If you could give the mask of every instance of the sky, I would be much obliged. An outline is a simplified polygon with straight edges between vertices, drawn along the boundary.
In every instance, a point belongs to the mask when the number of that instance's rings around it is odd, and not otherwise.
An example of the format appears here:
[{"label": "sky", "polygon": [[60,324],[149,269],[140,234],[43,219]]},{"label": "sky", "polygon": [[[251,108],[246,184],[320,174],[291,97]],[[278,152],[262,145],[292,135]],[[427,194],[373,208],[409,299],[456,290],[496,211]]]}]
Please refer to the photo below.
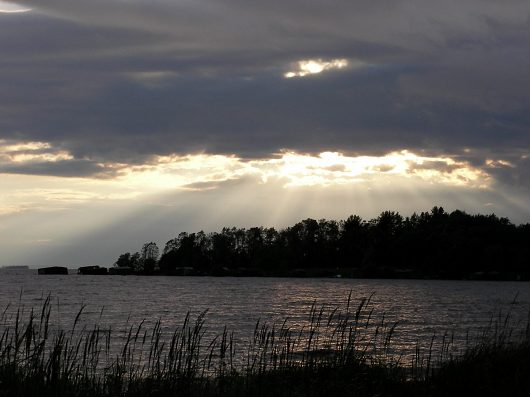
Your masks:
[{"label": "sky", "polygon": [[111,265],[121,253],[138,251],[144,242],[155,241],[160,247],[181,232],[218,231],[224,226],[249,227],[259,225],[281,228],[306,218],[343,219],[354,213],[368,220],[388,209],[407,215],[437,206],[508,217],[516,224],[530,222],[530,8],[528,0],[384,0],[376,1],[356,0],[259,0],[27,0],[0,3],[0,265],[46,266]]}]

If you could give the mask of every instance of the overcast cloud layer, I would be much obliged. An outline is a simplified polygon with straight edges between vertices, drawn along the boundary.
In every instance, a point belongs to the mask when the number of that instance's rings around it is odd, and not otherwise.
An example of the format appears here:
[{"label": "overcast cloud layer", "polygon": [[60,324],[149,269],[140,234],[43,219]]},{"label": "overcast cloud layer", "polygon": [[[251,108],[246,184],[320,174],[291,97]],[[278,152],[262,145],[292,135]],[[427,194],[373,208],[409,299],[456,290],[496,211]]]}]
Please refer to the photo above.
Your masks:
[{"label": "overcast cloud layer", "polygon": [[[40,0],[19,2],[21,8],[33,10],[25,13],[0,13],[0,133],[2,138],[44,141],[71,152],[75,161],[111,161],[142,162],[150,155],[187,152],[234,153],[242,156],[265,157],[283,148],[304,151],[338,150],[359,153],[409,149],[463,155],[463,148],[471,149],[470,159],[479,162],[494,155],[518,164],[530,148],[530,3],[526,1],[380,1],[237,1],[117,0],[69,1]],[[302,78],[285,79],[283,75],[301,59],[349,59],[351,67]],[[85,175],[89,166],[83,163],[79,174]],[[513,179],[528,184],[527,176]]]}]

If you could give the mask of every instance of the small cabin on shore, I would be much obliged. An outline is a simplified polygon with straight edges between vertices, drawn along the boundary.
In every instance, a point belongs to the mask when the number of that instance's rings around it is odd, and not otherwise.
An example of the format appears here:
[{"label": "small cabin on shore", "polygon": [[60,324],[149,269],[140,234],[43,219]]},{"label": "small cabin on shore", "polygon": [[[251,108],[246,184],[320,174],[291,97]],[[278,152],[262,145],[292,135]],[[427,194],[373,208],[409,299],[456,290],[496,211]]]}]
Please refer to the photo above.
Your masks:
[{"label": "small cabin on shore", "polygon": [[78,274],[83,275],[107,275],[108,273],[107,268],[96,265],[97,266],[85,266],[78,268]]},{"label": "small cabin on shore", "polygon": [[64,267],[56,266],[54,266],[50,267],[38,268],[38,274],[41,275],[68,275],[68,268]]},{"label": "small cabin on shore", "polygon": [[134,270],[130,267],[127,267],[124,266],[120,267],[113,267],[109,269],[108,274],[111,275],[130,275],[134,274]]}]

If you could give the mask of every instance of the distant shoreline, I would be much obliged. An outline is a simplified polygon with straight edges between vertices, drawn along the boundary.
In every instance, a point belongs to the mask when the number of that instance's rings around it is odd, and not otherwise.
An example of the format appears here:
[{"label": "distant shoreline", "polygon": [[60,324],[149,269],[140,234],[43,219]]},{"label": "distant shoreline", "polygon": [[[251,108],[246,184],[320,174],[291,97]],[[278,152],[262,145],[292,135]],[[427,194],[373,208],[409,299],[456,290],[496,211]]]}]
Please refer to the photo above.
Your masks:
[{"label": "distant shoreline", "polygon": [[[162,272],[158,270],[148,273],[135,272],[130,269],[122,269],[115,267],[109,269],[97,266],[97,272],[83,272],[79,270],[87,267],[76,268],[56,267],[40,268],[40,270],[51,269],[49,273],[42,272],[38,274],[49,275],[65,274],[92,275],[154,277],[158,276],[167,277],[215,277],[219,278],[228,277],[251,278],[287,278],[291,279],[302,278],[355,279],[408,280],[486,281],[530,281],[530,274],[524,273],[476,272],[463,277],[444,277],[443,275],[433,276],[417,274],[408,269],[389,270],[385,269],[372,269],[370,273],[354,268],[348,268],[330,269],[326,268],[314,269],[295,269],[288,273],[267,273],[254,269],[243,268],[237,269],[222,269],[215,273],[206,273],[197,271],[192,268],[182,268],[169,272]],[[39,269],[26,267],[22,273],[38,273]],[[57,268],[62,269],[61,272],[54,272]],[[4,273],[0,267],[0,274]],[[96,266],[90,266],[90,268],[96,268]]]},{"label": "distant shoreline", "polygon": [[530,224],[516,225],[506,218],[500,218],[495,215],[471,215],[459,210],[448,213],[441,207],[433,207],[431,211],[404,217],[397,212],[385,211],[370,221],[353,214],[344,220],[306,219],[280,230],[261,226],[249,228],[224,227],[220,232],[206,233],[202,231],[194,233],[183,232],[168,241],[162,251],[153,241],[144,244],[140,251],[122,253],[117,259],[111,272],[121,274],[143,274],[233,276],[323,277],[402,279],[497,280],[530,280],[530,246]]}]

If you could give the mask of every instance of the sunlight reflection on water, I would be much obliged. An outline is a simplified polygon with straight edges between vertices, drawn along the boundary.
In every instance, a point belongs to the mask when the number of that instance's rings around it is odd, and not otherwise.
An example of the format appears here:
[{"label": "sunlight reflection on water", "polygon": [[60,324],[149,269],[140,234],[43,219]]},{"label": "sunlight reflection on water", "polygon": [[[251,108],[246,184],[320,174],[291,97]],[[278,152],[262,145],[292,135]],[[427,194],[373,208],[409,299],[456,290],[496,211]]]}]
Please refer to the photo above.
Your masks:
[{"label": "sunlight reflection on water", "polygon": [[413,355],[417,343],[427,347],[435,333],[441,339],[445,332],[454,338],[456,347],[464,346],[467,338],[478,333],[499,315],[504,316],[509,312],[514,324],[526,321],[530,306],[530,283],[516,282],[483,282],[461,281],[317,279],[245,278],[101,276],[40,276],[32,274],[14,275],[0,274],[0,306],[3,310],[9,303],[11,309],[21,306],[38,309],[47,295],[51,294],[54,307],[52,321],[55,326],[70,329],[78,311],[85,304],[83,318],[87,325],[96,323],[103,329],[112,329],[114,337],[125,336],[125,330],[145,320],[146,328],[152,327],[158,319],[162,319],[162,330],[168,334],[180,327],[188,310],[193,317],[208,309],[206,320],[206,337],[217,335],[226,327],[235,334],[236,341],[243,342],[250,340],[257,320],[281,323],[286,317],[294,330],[307,325],[310,309],[313,303],[331,308],[338,306],[344,308],[351,290],[352,306],[356,307],[361,299],[371,297],[371,306],[374,310],[372,324],[377,324],[384,317],[388,323],[398,322],[392,345],[394,351],[407,357]]}]

